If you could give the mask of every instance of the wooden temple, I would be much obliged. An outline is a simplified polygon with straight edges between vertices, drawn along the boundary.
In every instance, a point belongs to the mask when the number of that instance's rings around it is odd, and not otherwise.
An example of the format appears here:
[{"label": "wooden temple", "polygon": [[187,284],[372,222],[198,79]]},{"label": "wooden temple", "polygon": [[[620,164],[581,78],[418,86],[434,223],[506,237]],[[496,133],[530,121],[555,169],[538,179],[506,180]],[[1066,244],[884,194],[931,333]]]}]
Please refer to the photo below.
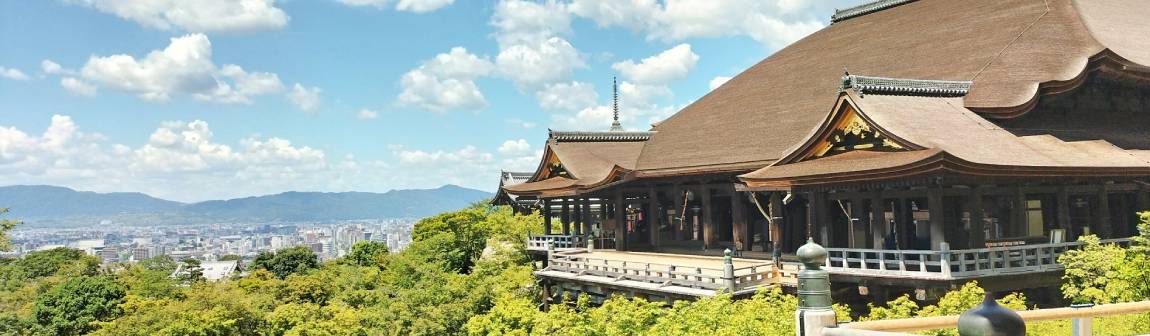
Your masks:
[{"label": "wooden temple", "polygon": [[615,293],[669,299],[708,296],[723,290],[745,295],[763,286],[792,285],[798,267],[791,254],[809,238],[827,247],[832,281],[863,293],[896,288],[915,290],[919,298],[975,278],[994,291],[1056,286],[1062,267],[1056,257],[1078,246],[1079,236],[1093,233],[1109,243],[1126,244],[1137,231],[1137,212],[1150,209],[1150,39],[1142,37],[1150,31],[1150,2],[1136,0],[960,1],[934,0],[885,0],[835,12],[829,26],[773,54],[647,131],[551,132],[539,168],[521,183],[501,186],[501,193],[536,201],[549,231],[532,238],[532,249],[547,258],[548,266],[536,274],[559,290],[605,295]]}]

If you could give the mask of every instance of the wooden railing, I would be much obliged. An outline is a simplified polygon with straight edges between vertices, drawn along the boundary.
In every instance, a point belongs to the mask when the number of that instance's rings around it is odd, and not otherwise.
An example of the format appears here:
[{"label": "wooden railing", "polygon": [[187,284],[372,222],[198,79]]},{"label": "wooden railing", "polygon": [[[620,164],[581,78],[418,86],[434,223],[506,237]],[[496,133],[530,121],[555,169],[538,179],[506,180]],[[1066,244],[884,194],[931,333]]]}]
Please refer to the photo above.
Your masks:
[{"label": "wooden railing", "polygon": [[577,248],[585,247],[585,237],[578,235],[529,235],[527,243],[527,249],[534,251],[547,251],[549,243],[557,250]]},{"label": "wooden railing", "polygon": [[[937,280],[947,280],[972,278],[990,275],[998,275],[1024,273],[1037,273],[1062,270],[1063,266],[1057,262],[1058,256],[1067,251],[1079,248],[1084,244],[1076,241],[1067,243],[1039,244],[960,250],[891,250],[836,248],[826,248],[828,255],[826,269],[833,274],[840,274],[883,277],[892,277]],[[1127,246],[1131,243],[1129,238],[1101,240],[1102,242]]]},{"label": "wooden railing", "polygon": [[[1083,319],[1075,325],[1084,326],[1088,331],[1091,318],[1107,316],[1150,312],[1150,301],[1140,301],[1138,302],[1120,303],[1100,305],[1085,307],[1071,307],[1017,311],[1023,320],[1028,323],[1042,321]],[[855,322],[842,325],[836,330],[829,333],[824,329],[824,335],[872,335],[868,333],[847,332],[849,330],[857,331],[862,330],[884,332],[908,332],[926,330],[956,328],[959,315],[928,317]]]},{"label": "wooden railing", "polygon": [[547,270],[576,274],[606,277],[616,280],[629,280],[657,284],[661,287],[676,286],[712,290],[724,290],[736,292],[779,282],[780,277],[789,276],[781,272],[772,264],[759,264],[735,268],[728,275],[722,267],[710,267],[675,265],[588,257],[582,253],[555,253],[549,259]]}]

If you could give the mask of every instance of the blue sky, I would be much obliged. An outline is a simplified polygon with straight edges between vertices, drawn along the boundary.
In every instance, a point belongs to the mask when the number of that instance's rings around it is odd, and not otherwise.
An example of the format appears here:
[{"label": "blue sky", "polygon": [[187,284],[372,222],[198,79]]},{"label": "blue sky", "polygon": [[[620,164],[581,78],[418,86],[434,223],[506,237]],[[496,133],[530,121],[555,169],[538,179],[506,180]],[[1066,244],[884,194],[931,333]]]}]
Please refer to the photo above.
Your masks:
[{"label": "blue sky", "polygon": [[779,48],[827,24],[834,8],[852,6],[860,1],[770,0],[567,0],[563,1],[373,0],[186,0],[0,0],[0,184],[51,184],[96,191],[137,191],[181,201],[239,197],[288,191],[382,191],[409,188],[430,188],[449,183],[493,191],[499,169],[533,170],[548,130],[605,130],[610,122],[611,77],[619,76],[623,123],[629,129],[646,129]]}]

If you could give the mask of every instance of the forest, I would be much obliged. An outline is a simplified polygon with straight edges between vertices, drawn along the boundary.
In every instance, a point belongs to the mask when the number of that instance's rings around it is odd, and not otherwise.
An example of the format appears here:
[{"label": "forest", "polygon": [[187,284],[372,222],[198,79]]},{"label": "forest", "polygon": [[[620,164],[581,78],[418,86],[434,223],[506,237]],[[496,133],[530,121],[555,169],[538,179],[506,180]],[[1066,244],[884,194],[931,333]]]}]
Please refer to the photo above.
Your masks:
[{"label": "forest", "polygon": [[[196,270],[196,261],[158,257],[135,263],[104,264],[78,250],[65,248],[33,252],[18,259],[0,259],[0,335],[703,335],[794,335],[797,298],[778,288],[763,289],[751,299],[733,300],[727,295],[667,306],[663,303],[617,297],[595,306],[585,297],[572,297],[543,311],[540,290],[531,272],[537,267],[525,252],[526,236],[542,229],[542,218],[513,214],[509,209],[480,204],[422,219],[414,227],[412,245],[393,253],[380,243],[360,242],[343,258],[323,263],[307,248],[294,248],[260,255],[230,281],[206,282]],[[1059,261],[1067,265],[1062,292],[1070,303],[1113,303],[1150,299],[1150,213],[1143,213],[1141,233],[1129,250],[1100,243],[1096,237],[1086,236],[1086,247],[1063,255]],[[846,306],[836,306],[840,321],[885,319],[958,314],[981,302],[983,290],[973,281],[944,295],[936,304],[922,305],[906,296],[852,313]],[[1094,332],[1100,335],[1126,335],[1150,332],[1150,313],[1096,318]],[[1069,335],[1069,320],[1028,324],[1029,335]],[[1014,309],[1035,309],[1021,293],[1005,295],[999,302]],[[20,222],[0,219],[0,233],[10,229]],[[954,329],[923,331],[930,335],[957,335]],[[181,263],[189,270],[174,278],[170,276]],[[0,234],[0,248],[8,247],[7,238]]]}]

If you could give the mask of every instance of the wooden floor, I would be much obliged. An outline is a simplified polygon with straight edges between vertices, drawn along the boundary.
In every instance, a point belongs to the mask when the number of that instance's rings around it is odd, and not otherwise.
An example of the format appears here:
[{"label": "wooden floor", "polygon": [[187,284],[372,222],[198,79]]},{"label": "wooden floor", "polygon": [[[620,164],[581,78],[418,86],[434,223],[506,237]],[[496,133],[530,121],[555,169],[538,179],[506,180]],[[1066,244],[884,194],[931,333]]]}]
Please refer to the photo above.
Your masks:
[{"label": "wooden floor", "polygon": [[[622,261],[672,265],[686,267],[699,267],[717,269],[723,268],[723,257],[701,256],[697,256],[677,254],[638,252],[623,252],[611,250],[596,250],[593,252],[580,255],[589,258],[605,259]],[[733,265],[737,268],[748,267],[758,265],[771,265],[769,261],[753,259],[733,258]]]}]

